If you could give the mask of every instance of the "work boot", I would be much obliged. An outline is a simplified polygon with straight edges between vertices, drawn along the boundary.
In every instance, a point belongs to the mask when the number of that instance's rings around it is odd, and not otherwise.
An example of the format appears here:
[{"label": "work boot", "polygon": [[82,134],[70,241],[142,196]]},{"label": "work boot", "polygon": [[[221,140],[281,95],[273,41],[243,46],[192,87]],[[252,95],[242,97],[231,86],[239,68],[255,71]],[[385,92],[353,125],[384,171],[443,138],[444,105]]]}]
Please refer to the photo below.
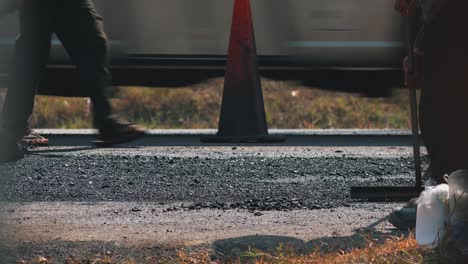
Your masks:
[{"label": "work boot", "polygon": [[98,140],[93,142],[96,146],[105,147],[129,142],[142,137],[147,133],[145,129],[135,125],[117,120],[112,118],[113,119],[108,120],[98,128],[100,134]]},{"label": "work boot", "polygon": [[[418,198],[412,198],[405,206],[401,208],[394,211],[389,215],[388,220],[392,225],[399,229],[405,230],[412,229],[416,228],[417,202]],[[424,171],[422,178],[426,179],[425,186],[433,186],[438,185],[433,177],[430,166]]]},{"label": "work boot", "polygon": [[0,130],[0,163],[16,162],[24,157],[24,153],[22,148],[17,142],[16,138],[12,136],[8,133]]},{"label": "work boot", "polygon": [[392,225],[399,229],[407,230],[410,229],[414,229],[416,226],[417,201],[417,199],[419,198],[412,198],[404,207],[394,211],[389,215],[388,220]]}]

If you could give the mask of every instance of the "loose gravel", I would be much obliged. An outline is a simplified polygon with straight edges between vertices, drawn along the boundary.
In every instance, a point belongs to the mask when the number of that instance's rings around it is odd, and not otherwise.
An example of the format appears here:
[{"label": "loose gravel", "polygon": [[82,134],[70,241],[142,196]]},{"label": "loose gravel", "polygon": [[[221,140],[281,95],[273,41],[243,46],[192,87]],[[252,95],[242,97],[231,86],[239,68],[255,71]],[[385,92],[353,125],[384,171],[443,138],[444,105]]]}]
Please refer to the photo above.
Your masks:
[{"label": "loose gravel", "polygon": [[[413,185],[413,164],[411,156],[390,158],[337,156],[333,157],[266,157],[244,156],[219,159],[204,157],[186,157],[182,158],[161,156],[124,156],[106,155],[68,156],[40,154],[32,155],[17,163],[0,165],[3,181],[0,190],[5,200],[19,202],[46,201],[50,202],[61,201],[93,202],[102,201],[145,201],[171,205],[166,211],[182,210],[215,209],[243,209],[254,211],[331,208],[350,205],[349,187],[355,185]],[[174,207],[174,203],[181,204]]]},{"label": "loose gravel", "polygon": [[388,224],[381,220],[400,204],[378,203],[364,203],[352,201],[349,196],[349,187],[359,185],[413,185],[413,165],[410,148],[398,147],[338,147],[334,148],[308,147],[159,147],[98,149],[77,146],[73,148],[41,148],[33,150],[26,158],[16,163],[0,165],[0,198],[7,201],[5,210],[0,212],[8,228],[3,231],[15,238],[16,259],[21,258],[31,259],[37,256],[52,256],[62,264],[69,255],[95,258],[109,255],[119,257],[176,255],[179,250],[190,247],[206,250],[213,248],[226,254],[251,245],[253,237],[259,249],[271,242],[272,249],[277,249],[276,238],[289,240],[312,240],[321,243],[332,236],[343,242],[353,238],[356,231],[375,223],[381,223],[377,232],[378,237],[392,234]]}]

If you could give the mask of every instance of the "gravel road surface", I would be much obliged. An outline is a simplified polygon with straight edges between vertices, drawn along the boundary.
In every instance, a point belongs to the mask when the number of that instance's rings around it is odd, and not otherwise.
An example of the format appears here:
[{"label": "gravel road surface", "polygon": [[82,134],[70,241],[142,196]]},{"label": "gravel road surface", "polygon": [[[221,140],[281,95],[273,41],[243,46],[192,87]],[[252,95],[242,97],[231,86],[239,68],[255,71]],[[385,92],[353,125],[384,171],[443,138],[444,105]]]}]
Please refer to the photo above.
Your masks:
[{"label": "gravel road surface", "polygon": [[413,185],[412,148],[403,146],[365,147],[227,146],[164,146],[142,147],[132,146],[104,149],[98,149],[87,146],[34,148],[25,159],[16,163],[0,165],[2,181],[0,188],[3,198],[3,233],[10,248],[16,248],[16,257],[29,258],[39,255],[48,255],[60,260],[69,255],[82,256],[115,255],[122,257],[172,254],[183,248],[193,250],[211,250],[219,257],[241,252],[251,245],[269,251],[282,242],[293,243],[298,250],[312,249],[312,244],[332,238],[342,240],[360,238],[356,231],[374,224],[370,230],[380,238],[395,232],[385,221],[378,222],[401,203],[366,203],[349,199],[349,187],[357,185]]}]

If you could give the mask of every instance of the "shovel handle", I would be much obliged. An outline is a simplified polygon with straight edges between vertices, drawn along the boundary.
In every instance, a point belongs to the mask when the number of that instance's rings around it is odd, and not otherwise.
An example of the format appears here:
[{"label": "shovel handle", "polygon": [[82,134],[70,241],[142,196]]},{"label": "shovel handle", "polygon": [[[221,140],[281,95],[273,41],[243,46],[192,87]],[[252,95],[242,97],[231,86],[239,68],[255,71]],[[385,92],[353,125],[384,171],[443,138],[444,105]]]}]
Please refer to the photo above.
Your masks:
[{"label": "shovel handle", "polygon": [[418,120],[418,116],[417,97],[416,88],[411,86],[409,90],[410,94],[411,120],[412,130],[413,151],[415,171],[415,187],[420,187],[423,185],[422,180],[421,156],[420,151],[419,125]]},{"label": "shovel handle", "polygon": [[[411,124],[412,130],[413,151],[415,171],[415,183],[416,187],[422,187],[422,180],[421,157],[420,150],[419,125],[418,110],[417,95],[416,88],[411,84],[409,88],[410,98]],[[408,56],[407,59],[408,73],[413,74],[415,70],[415,61],[414,44],[416,33],[416,19],[414,15],[410,16],[406,16],[406,30],[407,52]]]}]

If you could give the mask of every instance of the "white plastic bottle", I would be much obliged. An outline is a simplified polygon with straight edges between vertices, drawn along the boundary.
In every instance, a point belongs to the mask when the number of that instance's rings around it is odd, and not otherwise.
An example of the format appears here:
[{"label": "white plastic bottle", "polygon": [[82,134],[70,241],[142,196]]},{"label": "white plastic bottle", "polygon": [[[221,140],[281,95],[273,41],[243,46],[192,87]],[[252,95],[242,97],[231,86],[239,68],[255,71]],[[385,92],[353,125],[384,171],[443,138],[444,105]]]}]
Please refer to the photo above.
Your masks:
[{"label": "white plastic bottle", "polygon": [[448,213],[448,208],[447,204],[448,196],[448,184],[442,184],[435,187],[427,187],[418,200],[416,226],[416,239],[420,245],[426,246],[430,248],[434,248],[438,246],[445,233],[446,220]]}]

